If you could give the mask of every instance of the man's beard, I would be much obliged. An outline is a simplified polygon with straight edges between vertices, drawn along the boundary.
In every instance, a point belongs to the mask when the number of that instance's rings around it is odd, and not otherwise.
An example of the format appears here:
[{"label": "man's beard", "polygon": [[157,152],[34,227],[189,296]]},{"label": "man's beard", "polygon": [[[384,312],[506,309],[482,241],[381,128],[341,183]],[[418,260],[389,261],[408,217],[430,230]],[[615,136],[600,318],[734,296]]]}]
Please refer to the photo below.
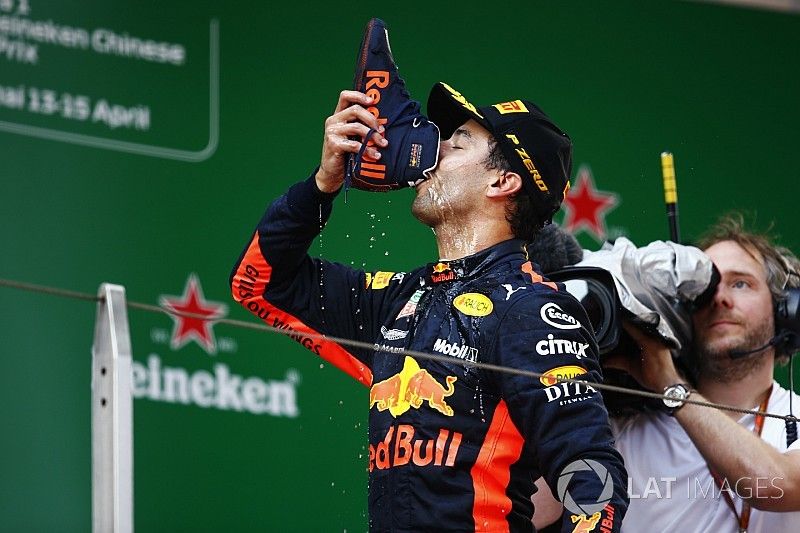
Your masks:
[{"label": "man's beard", "polygon": [[710,379],[718,382],[729,383],[741,380],[751,374],[755,370],[767,363],[767,358],[764,357],[766,349],[737,358],[731,358],[731,352],[746,352],[763,347],[771,340],[774,326],[770,320],[756,328],[745,332],[740,341],[732,343],[716,342],[705,342],[695,339],[695,353],[698,376],[704,379]]}]

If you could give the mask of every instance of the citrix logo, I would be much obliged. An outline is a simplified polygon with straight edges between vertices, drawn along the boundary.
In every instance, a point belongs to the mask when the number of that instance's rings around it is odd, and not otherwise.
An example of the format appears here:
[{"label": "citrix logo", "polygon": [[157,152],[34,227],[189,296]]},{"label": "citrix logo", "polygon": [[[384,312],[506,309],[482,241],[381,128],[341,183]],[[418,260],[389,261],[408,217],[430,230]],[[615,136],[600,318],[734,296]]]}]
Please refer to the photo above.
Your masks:
[{"label": "citrix logo", "polygon": [[553,334],[548,334],[547,339],[537,342],[536,346],[536,350],[538,354],[543,356],[561,354],[574,354],[578,360],[587,357],[586,351],[590,344],[560,339],[555,339]]}]

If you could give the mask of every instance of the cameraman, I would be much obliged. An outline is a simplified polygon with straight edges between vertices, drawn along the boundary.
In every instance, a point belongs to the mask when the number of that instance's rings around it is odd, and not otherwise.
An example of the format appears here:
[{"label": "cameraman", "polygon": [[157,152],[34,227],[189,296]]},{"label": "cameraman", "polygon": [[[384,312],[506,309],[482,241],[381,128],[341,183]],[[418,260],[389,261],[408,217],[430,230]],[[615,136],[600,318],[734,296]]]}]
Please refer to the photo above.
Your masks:
[{"label": "cameraman", "polygon": [[[675,401],[671,411],[644,412],[617,422],[617,446],[624,458],[629,475],[630,506],[622,526],[624,531],[732,531],[800,531],[800,440],[787,447],[786,428],[782,419],[726,411]],[[800,408],[800,396],[783,389],[773,378],[773,364],[786,362],[789,355],[776,350],[771,343],[775,335],[773,304],[784,288],[797,285],[798,260],[789,250],[775,246],[766,236],[745,231],[740,214],[722,218],[698,243],[720,271],[721,280],[711,301],[694,313],[694,362],[697,378],[693,388],[676,369],[670,351],[661,343],[631,326],[625,328],[641,347],[641,358],[628,357],[608,363],[622,366],[644,386],[656,392],[669,391],[676,399],[687,398],[784,415],[789,414],[791,403]]]}]

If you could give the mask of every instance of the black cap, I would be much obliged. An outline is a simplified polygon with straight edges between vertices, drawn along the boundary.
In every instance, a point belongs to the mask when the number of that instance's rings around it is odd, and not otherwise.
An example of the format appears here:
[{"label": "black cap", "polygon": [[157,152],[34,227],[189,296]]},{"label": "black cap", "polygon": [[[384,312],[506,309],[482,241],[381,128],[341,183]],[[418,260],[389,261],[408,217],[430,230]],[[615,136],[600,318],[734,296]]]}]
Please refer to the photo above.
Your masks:
[{"label": "black cap", "polygon": [[552,220],[569,188],[569,181],[572,169],[572,143],[568,135],[558,128],[538,106],[527,100],[515,100],[477,108],[457,91],[443,81],[432,86],[427,105],[428,118],[440,128],[442,140],[450,138],[456,129],[470,119],[475,120],[492,134],[513,170],[523,178],[523,189],[532,199],[544,224]]}]

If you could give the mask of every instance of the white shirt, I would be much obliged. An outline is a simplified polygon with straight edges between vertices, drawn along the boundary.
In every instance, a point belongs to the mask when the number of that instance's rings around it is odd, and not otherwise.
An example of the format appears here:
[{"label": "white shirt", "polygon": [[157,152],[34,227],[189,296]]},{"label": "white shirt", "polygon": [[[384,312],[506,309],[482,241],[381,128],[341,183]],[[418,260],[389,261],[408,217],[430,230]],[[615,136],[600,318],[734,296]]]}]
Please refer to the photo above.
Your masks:
[{"label": "white shirt", "polygon": [[[693,532],[738,533],[738,522],[726,499],[711,475],[706,462],[676,419],[664,413],[641,413],[628,419],[615,421],[616,445],[623,457],[629,475],[628,490],[630,505],[622,523],[622,533],[661,532]],[[767,512],[751,508],[748,533],[800,532],[800,512]],[[782,452],[787,451],[785,422],[780,419],[766,417],[760,438]],[[774,381],[766,412],[789,415],[789,392]],[[753,432],[756,416],[748,414],[739,419],[738,423]],[[735,480],[728,480],[737,510],[741,514],[742,499],[735,494]],[[800,412],[800,396],[792,393],[794,413]],[[765,489],[775,482],[771,479],[757,480],[757,486]],[[788,449],[800,451],[800,439]],[[740,488],[739,494],[746,496],[746,488]]]}]

